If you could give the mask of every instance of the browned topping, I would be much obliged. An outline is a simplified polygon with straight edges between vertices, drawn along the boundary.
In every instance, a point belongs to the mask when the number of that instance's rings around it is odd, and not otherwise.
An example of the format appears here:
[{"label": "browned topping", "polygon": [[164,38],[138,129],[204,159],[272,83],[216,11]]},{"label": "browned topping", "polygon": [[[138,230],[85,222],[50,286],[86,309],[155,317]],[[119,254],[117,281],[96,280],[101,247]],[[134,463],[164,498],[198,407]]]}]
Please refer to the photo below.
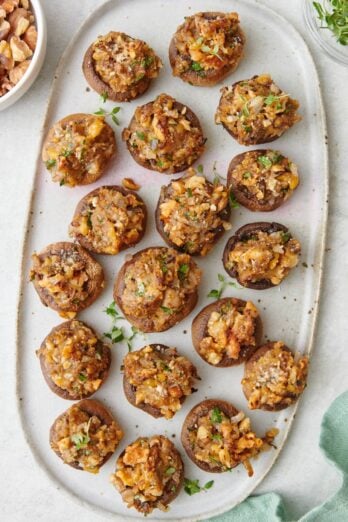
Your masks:
[{"label": "browned topping", "polygon": [[97,116],[86,114],[79,114],[67,117],[55,124],[49,132],[43,150],[42,156],[47,168],[50,172],[53,181],[70,187],[92,183],[102,175],[109,160],[116,152],[115,136],[112,129],[105,121],[103,116]]},{"label": "browned topping", "polygon": [[169,95],[161,94],[152,102],[137,108],[130,124],[123,132],[123,138],[134,153],[138,161],[148,168],[162,172],[178,172],[183,170],[193,163],[203,152],[205,140],[198,121],[187,107],[179,103]]},{"label": "browned topping", "polygon": [[240,143],[246,145],[268,142],[282,135],[284,131],[301,119],[296,113],[300,104],[283,91],[275,84],[270,76],[265,74],[251,79],[239,82],[230,87],[225,87],[221,90],[222,94],[215,119],[217,124],[223,124]]},{"label": "browned topping", "polygon": [[164,233],[173,245],[191,254],[206,255],[212,248],[217,237],[225,230],[229,230],[231,226],[227,220],[229,216],[228,203],[228,191],[224,185],[211,183],[205,177],[197,175],[194,169],[190,168],[185,176],[178,180],[172,182],[167,186],[162,187],[159,209],[159,218],[162,223]]},{"label": "browned topping", "polygon": [[237,241],[228,254],[228,259],[226,263],[226,269],[235,271],[241,284],[252,282],[253,283],[263,280],[268,280],[274,285],[280,284],[290,271],[290,269],[294,267],[298,264],[301,247],[299,241],[291,237],[289,232],[278,231],[270,233],[258,230],[247,239]]},{"label": "browned topping", "polygon": [[136,194],[123,190],[116,186],[104,186],[92,192],[83,198],[70,226],[69,235],[82,243],[87,248],[95,252],[105,254],[117,254],[122,250],[136,244],[143,237],[146,214],[144,202]]},{"label": "browned topping", "polygon": [[124,277],[124,286],[121,298],[123,311],[128,317],[143,318],[150,317],[156,331],[162,330],[171,319],[182,311],[190,295],[196,291],[201,277],[201,271],[188,254],[181,254],[172,249],[159,247],[144,250],[137,255],[127,268]]},{"label": "browned topping", "polygon": [[99,389],[110,365],[110,353],[109,348],[100,341],[93,330],[81,322],[74,320],[65,323],[53,329],[51,333],[46,337],[39,350],[36,352],[42,361],[48,373],[50,378],[56,386],[68,392],[69,397],[76,399],[90,395]]},{"label": "browned topping", "polygon": [[75,317],[77,311],[83,309],[96,291],[96,285],[103,286],[103,274],[101,266],[92,259],[80,246],[69,243],[64,243],[60,246],[60,243],[48,246],[43,252],[38,254],[34,253],[32,257],[33,263],[30,275],[30,280],[34,282],[35,287],[46,305],[50,306],[59,311],[62,317],[71,318]]},{"label": "browned topping", "polygon": [[125,189],[132,190],[136,191],[140,189],[140,185],[135,182],[132,178],[123,178],[122,183],[122,184]]},{"label": "browned topping", "polygon": [[65,463],[70,464],[92,473],[98,473],[100,467],[104,462],[108,455],[114,453],[115,450],[123,436],[123,432],[114,420],[107,424],[96,415],[91,415],[86,411],[80,408],[78,403],[69,408],[64,414],[57,419],[51,432],[51,438],[50,443],[53,450],[59,454]]},{"label": "browned topping", "polygon": [[101,36],[93,43],[92,50],[92,54],[95,72],[99,75],[103,82],[110,86],[113,91],[121,93],[127,92],[131,88],[145,78],[152,79],[157,77],[162,66],[162,62],[148,45],[144,41],[132,38],[124,33],[118,32],[109,32],[106,36]]},{"label": "browned topping", "polygon": [[223,306],[211,313],[207,324],[206,331],[199,345],[199,352],[210,364],[215,365],[219,364],[225,357],[238,360],[240,356],[243,346],[256,347],[255,331],[256,329],[256,321],[259,317],[258,310],[251,301],[246,302],[238,301],[235,305],[232,300],[228,300]]},{"label": "browned topping", "polygon": [[[260,357],[256,357],[259,352],[256,352],[254,360],[248,363],[242,383],[244,390],[248,397],[248,405],[250,409],[272,409],[280,406],[283,408],[292,404],[305,389],[308,369],[308,357],[304,356],[294,355],[286,348],[282,342],[276,342],[274,343],[269,343],[269,347]],[[263,350],[262,346],[259,350]]]},{"label": "browned topping", "polygon": [[35,18],[29,0],[2,0],[0,3],[0,97],[4,95],[12,89],[22,78],[30,65],[37,42],[37,31],[35,25]]},{"label": "browned topping", "polygon": [[151,513],[155,507],[164,511],[168,510],[168,504],[176,495],[181,483],[183,471],[183,465],[180,455],[171,441],[163,436],[154,436],[149,438],[140,438],[128,446],[125,451],[118,459],[115,473],[111,477],[111,481],[120,493],[128,508],[132,507],[145,514]]},{"label": "browned topping", "polygon": [[242,161],[237,164],[229,174],[229,180],[234,188],[234,195],[238,201],[238,192],[241,191],[245,196],[256,204],[256,210],[262,210],[262,206],[274,207],[280,198],[283,201],[287,200],[298,185],[299,181],[297,166],[287,158],[275,151],[269,150],[265,151],[251,151],[244,154]]},{"label": "browned topping", "polygon": [[185,357],[178,354],[175,348],[163,348],[157,345],[149,345],[137,351],[133,352],[127,354],[124,360],[124,375],[128,383],[132,385],[135,395],[135,404],[140,406],[144,404],[160,410],[161,414],[167,419],[172,418],[181,407],[183,400],[192,393],[194,382],[197,377],[196,370],[192,363]]},{"label": "browned topping", "polygon": [[174,66],[174,75],[179,76],[189,71],[193,71],[204,77],[207,71],[215,70],[221,70],[227,67],[233,68],[238,64],[243,50],[244,38],[239,25],[239,18],[237,13],[206,13],[202,12],[185,18],[185,22],[180,26],[175,34],[174,40],[177,53]]},{"label": "browned topping", "polygon": [[197,418],[195,424],[189,428],[189,439],[194,457],[198,462],[208,465],[211,470],[218,471],[227,471],[242,463],[246,469],[249,476],[253,476],[253,469],[249,460],[268,448],[269,445],[273,440],[279,431],[275,429],[269,430],[264,438],[257,437],[251,428],[250,419],[246,417],[243,412],[238,412],[235,416],[231,417],[226,414],[217,406],[210,408],[207,412]]}]

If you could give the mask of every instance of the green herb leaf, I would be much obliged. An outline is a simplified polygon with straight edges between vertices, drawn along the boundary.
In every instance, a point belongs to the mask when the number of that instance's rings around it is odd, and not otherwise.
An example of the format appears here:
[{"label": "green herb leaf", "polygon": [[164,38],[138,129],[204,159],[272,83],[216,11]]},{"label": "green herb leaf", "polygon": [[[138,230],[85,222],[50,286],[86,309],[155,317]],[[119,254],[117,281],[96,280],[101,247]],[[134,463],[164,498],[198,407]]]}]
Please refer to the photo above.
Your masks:
[{"label": "green herb leaf", "polygon": [[169,308],[165,306],[161,306],[160,308],[167,314],[171,314],[173,313],[173,309]]},{"label": "green herb leaf", "polygon": [[223,437],[222,436],[222,435],[218,433],[219,434],[215,434],[211,436],[212,440],[217,440],[221,441]]},{"label": "green herb leaf", "polygon": [[214,480],[212,480],[208,482],[204,485],[203,489],[204,488],[206,490],[210,489],[213,485],[214,484]]},{"label": "green herb leaf", "polygon": [[270,158],[267,156],[263,155],[258,157],[258,161],[262,167],[263,166],[265,168],[270,168],[272,166],[272,162]]},{"label": "green herb leaf", "polygon": [[116,114],[120,111],[121,107],[117,106],[116,106],[112,109],[111,114]]},{"label": "green herb leaf", "polygon": [[110,332],[104,333],[104,336],[110,339],[112,342],[114,344],[122,341],[125,340],[125,337],[123,329],[115,326],[113,326]]},{"label": "green herb leaf", "polygon": [[216,289],[212,289],[208,294],[207,297],[211,297],[214,298],[219,299],[221,295],[221,291]]},{"label": "green herb leaf", "polygon": [[88,433],[84,434],[80,432],[81,433],[73,434],[71,437],[72,442],[74,443],[77,450],[79,450],[85,448],[90,440]]},{"label": "green herb leaf", "polygon": [[192,70],[197,71],[195,72],[202,71],[203,69],[203,68],[200,64],[199,62],[192,62],[191,67]]},{"label": "green herb leaf", "polygon": [[221,282],[224,282],[225,281],[225,277],[221,274],[219,272],[218,276],[218,280]]},{"label": "green herb leaf", "polygon": [[154,57],[150,56],[147,56],[142,60],[141,65],[143,67],[146,69],[150,67],[154,61]]},{"label": "green herb leaf", "polygon": [[140,131],[136,131],[136,134],[139,139],[144,141],[145,139],[145,133]]},{"label": "green herb leaf", "polygon": [[137,289],[135,293],[135,295],[139,297],[143,297],[145,295],[145,291],[146,289],[145,284],[143,282],[139,282],[138,285]]},{"label": "green herb leaf", "polygon": [[107,114],[105,110],[103,108],[99,108],[99,110],[93,113],[96,115],[100,115],[105,116]]},{"label": "green herb leaf", "polygon": [[283,243],[287,243],[291,238],[292,237],[290,232],[281,232],[281,239]]},{"label": "green herb leaf", "polygon": [[114,124],[116,124],[118,127],[120,124],[120,123],[117,117],[113,114],[112,113],[111,118]]},{"label": "green herb leaf", "polygon": [[169,467],[165,470],[165,475],[168,476],[172,475],[176,472],[176,468],[171,466]]},{"label": "green herb leaf", "polygon": [[192,189],[190,188],[188,188],[186,192],[187,192],[188,197],[192,197],[193,195]]},{"label": "green herb leaf", "polygon": [[197,171],[201,174],[203,174],[204,170],[204,168],[202,164],[200,164],[199,166],[198,164]]},{"label": "green herb leaf", "polygon": [[199,485],[199,481],[198,479],[194,480],[192,480],[185,478],[184,481],[184,490],[188,495],[192,496],[192,495],[200,492],[201,491],[201,487]]},{"label": "green herb leaf", "polygon": [[239,204],[236,199],[235,196],[231,190],[229,194],[229,199],[231,208],[239,208]]},{"label": "green herb leaf", "polygon": [[114,300],[104,311],[105,313],[115,319],[124,319],[119,313],[116,307]]},{"label": "green herb leaf", "polygon": [[81,382],[86,382],[87,380],[87,376],[82,373],[80,373],[78,377]]},{"label": "green herb leaf", "polygon": [[185,279],[188,273],[190,268],[189,264],[181,264],[179,267],[178,272],[178,276],[180,280],[181,280]]},{"label": "green herb leaf", "polygon": [[272,94],[271,94],[264,98],[264,102],[266,105],[270,105],[275,102],[279,102],[280,97]]},{"label": "green herb leaf", "polygon": [[56,165],[56,160],[54,159],[50,159],[45,162],[45,164],[47,169],[50,170]]},{"label": "green herb leaf", "polygon": [[[321,3],[319,2],[313,2],[313,5],[317,12],[319,20],[321,21],[321,28],[325,28],[331,31],[336,38],[337,42],[344,46],[348,45],[348,11],[347,0],[332,0],[330,1]],[[327,9],[328,3],[331,6]]]},{"label": "green herb leaf", "polygon": [[217,407],[214,407],[211,413],[210,418],[210,419],[213,424],[220,423],[222,422],[222,414],[221,410]]},{"label": "green herb leaf", "polygon": [[252,173],[250,171],[246,171],[248,172],[243,173],[243,179],[250,179],[252,177]]},{"label": "green herb leaf", "polygon": [[66,180],[62,179],[59,184],[61,186],[65,185],[65,181]]},{"label": "green herb leaf", "polygon": [[108,93],[106,92],[102,92],[100,95],[101,100],[103,103],[107,103],[106,102],[108,99]]}]

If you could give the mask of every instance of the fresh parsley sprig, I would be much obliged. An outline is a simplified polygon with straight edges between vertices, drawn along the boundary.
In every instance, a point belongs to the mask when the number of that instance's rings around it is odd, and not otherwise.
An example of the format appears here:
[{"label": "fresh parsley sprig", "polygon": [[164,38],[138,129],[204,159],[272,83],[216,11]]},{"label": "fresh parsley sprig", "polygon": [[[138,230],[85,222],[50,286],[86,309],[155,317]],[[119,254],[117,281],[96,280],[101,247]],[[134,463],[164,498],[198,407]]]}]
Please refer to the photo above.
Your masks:
[{"label": "fresh parsley sprig", "polygon": [[204,486],[200,486],[199,481],[198,479],[194,480],[189,480],[191,479],[184,478],[184,489],[187,494],[191,496],[194,494],[209,490],[213,485],[214,484],[214,480],[207,482]]},{"label": "fresh parsley sprig", "polygon": [[225,277],[221,274],[219,272],[218,277],[218,279],[220,283],[219,287],[217,289],[213,289],[208,293],[207,297],[215,298],[216,299],[220,299],[225,289],[229,286],[231,286],[237,289],[242,289],[242,287],[238,286],[235,282],[231,281],[227,281]]},{"label": "fresh parsley sprig", "polygon": [[132,326],[131,329],[131,334],[129,335],[126,334],[124,327],[119,327],[116,323],[120,320],[125,320],[125,318],[119,313],[117,309],[114,300],[104,311],[112,320],[112,326],[109,332],[106,332],[102,335],[107,338],[110,339],[113,344],[124,342],[127,343],[128,351],[132,351],[132,341],[140,332],[136,327]]},{"label": "fresh parsley sprig", "polygon": [[[106,117],[111,117],[112,121],[117,125],[120,125],[120,121],[116,115],[121,109],[121,107],[115,106],[111,111],[111,112],[107,111],[101,107],[95,112],[93,113],[96,115],[100,115]],[[100,96],[100,101],[105,104],[108,99],[108,95],[107,92],[102,92]]]}]

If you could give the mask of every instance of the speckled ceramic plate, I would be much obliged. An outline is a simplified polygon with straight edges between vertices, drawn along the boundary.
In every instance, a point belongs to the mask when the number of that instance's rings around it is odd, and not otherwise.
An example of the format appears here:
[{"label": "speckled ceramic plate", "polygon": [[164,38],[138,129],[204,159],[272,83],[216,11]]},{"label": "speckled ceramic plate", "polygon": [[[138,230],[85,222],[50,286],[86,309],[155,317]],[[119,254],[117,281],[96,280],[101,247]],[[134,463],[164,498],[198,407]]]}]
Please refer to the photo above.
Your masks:
[{"label": "speckled ceramic plate", "polygon": [[[127,348],[124,344],[114,346],[111,373],[106,383],[95,396],[109,407],[125,430],[125,437],[115,454],[96,476],[75,470],[63,464],[50,449],[48,439],[49,428],[54,419],[72,404],[54,395],[45,384],[35,353],[45,335],[61,320],[55,312],[42,306],[32,285],[27,284],[31,253],[49,243],[68,239],[67,230],[75,207],[80,198],[99,185],[119,183],[123,177],[131,177],[142,186],[140,193],[148,205],[149,219],[147,233],[136,249],[164,244],[155,229],[153,215],[161,184],[169,183],[169,177],[145,170],[133,161],[121,140],[121,130],[129,121],[137,105],[148,102],[161,92],[166,92],[191,107],[199,117],[208,140],[206,152],[198,162],[204,164],[204,172],[211,177],[214,163],[219,173],[225,177],[231,157],[246,150],[235,142],[222,127],[214,125],[214,114],[218,103],[220,86],[209,88],[193,87],[172,76],[167,56],[170,37],[185,16],[200,10],[238,11],[247,39],[245,57],[236,72],[227,80],[231,83],[267,71],[281,87],[301,102],[302,121],[271,145],[298,163],[301,179],[300,186],[292,198],[282,207],[267,215],[254,213],[242,208],[232,210],[233,232],[245,223],[261,220],[273,220],[287,225],[303,246],[302,262],[279,287],[263,291],[230,288],[223,294],[254,301],[261,311],[265,334],[272,340],[281,339],[289,346],[303,352],[311,352],[318,305],[324,248],[328,190],[327,151],[325,133],[325,119],[316,69],[304,41],[290,24],[274,12],[257,3],[244,0],[203,0],[199,2],[160,0],[109,1],[91,15],[68,48],[57,71],[43,132],[56,120],[75,112],[95,112],[100,106],[99,95],[88,90],[81,68],[84,51],[96,37],[111,30],[120,30],[149,42],[164,61],[164,69],[146,94],[132,103],[123,104],[119,116],[122,126],[115,128],[119,150],[117,159],[104,177],[92,186],[71,189],[53,184],[39,157],[23,260],[23,287],[19,311],[18,344],[18,390],[20,414],[29,444],[38,461],[54,482],[88,508],[98,510],[118,521],[139,516],[134,510],[127,510],[109,481],[117,456],[124,447],[140,435],[167,434],[183,454],[187,477],[205,482],[214,478],[215,484],[208,492],[190,497],[182,491],[167,513],[154,512],[150,519],[189,521],[203,519],[226,511],[245,499],[267,474],[282,448],[294,415],[294,407],[279,413],[251,412],[250,416],[255,430],[261,435],[269,427],[278,426],[277,449],[263,454],[253,464],[255,472],[251,479],[241,466],[231,473],[210,475],[200,470],[186,458],[180,443],[180,432],[183,421],[191,407],[206,397],[227,399],[246,412],[247,406],[240,384],[243,368],[213,368],[202,361],[192,347],[190,336],[191,321],[197,312],[212,300],[207,298],[208,291],[217,286],[218,273],[224,273],[221,261],[222,251],[230,234],[226,235],[207,258],[197,260],[203,271],[199,302],[188,318],[167,332],[135,338],[134,348],[139,348],[146,343],[155,342],[176,346],[194,361],[202,378],[198,392],[189,398],[173,420],[154,419],[128,403],[123,395],[120,367]],[[115,276],[129,251],[114,257],[98,256],[106,274],[106,288],[97,301],[78,317],[104,333],[111,325],[103,310],[112,300],[112,287]],[[113,104],[107,102],[105,108],[112,108]]]}]

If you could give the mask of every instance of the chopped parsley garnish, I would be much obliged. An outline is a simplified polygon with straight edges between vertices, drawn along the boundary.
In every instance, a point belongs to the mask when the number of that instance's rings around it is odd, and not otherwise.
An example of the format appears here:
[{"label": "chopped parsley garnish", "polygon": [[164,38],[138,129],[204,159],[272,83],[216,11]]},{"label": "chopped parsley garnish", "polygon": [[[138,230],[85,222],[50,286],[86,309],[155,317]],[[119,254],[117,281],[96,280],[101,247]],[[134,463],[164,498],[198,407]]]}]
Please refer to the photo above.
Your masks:
[{"label": "chopped parsley garnish", "polygon": [[278,96],[271,94],[266,97],[265,96],[264,102],[266,105],[270,105],[275,102],[279,102],[280,99],[279,96]]},{"label": "chopped parsley garnish", "polygon": [[146,69],[150,67],[154,61],[154,57],[150,56],[147,56],[142,60],[141,65],[143,67]]},{"label": "chopped parsley garnish", "polygon": [[170,308],[165,306],[161,306],[160,308],[165,312],[163,313],[169,314],[169,315],[173,313],[173,309]]},{"label": "chopped parsley garnish", "polygon": [[287,243],[291,238],[291,233],[289,232],[281,232],[281,239],[283,243]]},{"label": "chopped parsley garnish", "polygon": [[250,179],[252,177],[252,173],[248,171],[244,173],[242,177],[244,178],[242,179]]},{"label": "chopped parsley garnish", "polygon": [[55,166],[56,166],[56,160],[54,159],[50,159],[45,162],[45,164],[47,169],[50,170]]},{"label": "chopped parsley garnish", "polygon": [[272,160],[267,156],[263,155],[258,157],[258,162],[261,163],[259,164],[265,168],[270,168],[272,165]]},{"label": "chopped parsley garnish", "polygon": [[160,261],[160,267],[163,274],[164,272],[164,274],[168,272],[168,268],[167,263],[165,258],[161,258]]},{"label": "chopped parsley garnish", "polygon": [[125,338],[124,332],[122,327],[113,326],[110,332],[108,332],[104,333],[104,336],[108,338],[113,342],[111,343],[117,343],[123,341]]},{"label": "chopped parsley garnish", "polygon": [[216,299],[220,299],[220,298],[227,286],[231,286],[238,289],[242,289],[242,287],[239,287],[235,282],[231,281],[226,281],[226,279],[222,274],[218,274],[218,279],[220,283],[219,288],[217,289],[213,289],[208,293],[207,297],[215,298]]},{"label": "chopped parsley garnish", "polygon": [[217,407],[214,407],[211,413],[210,418],[211,422],[214,424],[221,423],[222,421],[222,414],[221,410]]},{"label": "chopped parsley garnish", "polygon": [[165,475],[168,476],[172,475],[176,472],[176,468],[171,466],[169,467],[165,470]]},{"label": "chopped parsley garnish", "polygon": [[136,134],[139,139],[144,141],[145,139],[145,133],[140,131],[136,131]]},{"label": "chopped parsley garnish", "polygon": [[163,161],[159,159],[157,162],[157,166],[161,168],[165,165],[164,164]]},{"label": "chopped parsley garnish", "polygon": [[79,433],[71,436],[71,439],[73,443],[74,443],[77,450],[79,450],[85,448],[90,440],[88,433],[86,434]]},{"label": "chopped parsley garnish", "polygon": [[80,373],[78,377],[81,382],[86,382],[87,380],[87,376],[82,373]]},{"label": "chopped parsley garnish", "polygon": [[71,149],[65,149],[61,152],[60,156],[62,156],[66,158],[67,158],[73,154],[73,150]]},{"label": "chopped parsley garnish", "polygon": [[203,174],[204,168],[202,164],[200,164],[199,166],[198,164],[197,171],[201,174]]},{"label": "chopped parsley garnish", "polygon": [[131,342],[138,333],[140,333],[138,329],[132,326],[131,331],[132,332],[130,336],[126,335],[123,327],[117,327],[115,323],[119,320],[124,320],[125,318],[119,314],[118,310],[116,309],[115,302],[113,302],[103,311],[112,318],[113,325],[110,331],[103,334],[106,338],[110,339],[113,344],[125,341],[127,343],[128,349],[130,352],[132,347]]},{"label": "chopped parsley garnish", "polygon": [[108,93],[106,92],[102,92],[100,95],[100,96],[102,103],[106,103],[106,102],[108,99]]},{"label": "chopped parsley garnish", "polygon": [[199,62],[192,62],[191,67],[191,69],[197,72],[202,71],[203,69],[203,68],[200,64]]},{"label": "chopped parsley garnish", "polygon": [[111,317],[116,320],[119,319],[124,319],[119,313],[116,307],[114,300],[104,311],[105,313]]},{"label": "chopped parsley garnish", "polygon": [[[348,45],[348,9],[347,0],[330,0],[322,3],[318,2],[313,2],[313,5],[317,12],[319,20],[321,21],[321,28],[330,30],[336,38],[337,42],[344,46]],[[327,8],[329,3],[329,10]]]},{"label": "chopped parsley garnish", "polygon": [[189,264],[184,263],[186,264],[180,264],[178,271],[178,276],[180,280],[181,280],[185,279],[189,271]]},{"label": "chopped parsley garnish", "polygon": [[221,441],[223,437],[222,436],[220,433],[216,433],[218,434],[213,434],[211,438],[214,440],[218,440]]},{"label": "chopped parsley garnish", "polygon": [[138,287],[135,293],[135,295],[139,297],[142,297],[146,294],[145,293],[146,288],[144,283],[142,282],[141,281],[138,285]]},{"label": "chopped parsley garnish", "polygon": [[213,485],[214,484],[214,480],[208,481],[205,485],[201,487],[199,484],[199,480],[198,479],[194,480],[192,480],[185,478],[184,481],[184,490],[187,494],[191,496],[202,491],[206,491],[210,489]]},{"label": "chopped parsley garnish", "polygon": [[186,192],[187,192],[188,197],[192,197],[193,195],[192,189],[190,188],[188,188]]},{"label": "chopped parsley garnish", "polygon": [[239,208],[239,204],[236,199],[235,196],[231,190],[229,194],[229,199],[231,208]]}]

